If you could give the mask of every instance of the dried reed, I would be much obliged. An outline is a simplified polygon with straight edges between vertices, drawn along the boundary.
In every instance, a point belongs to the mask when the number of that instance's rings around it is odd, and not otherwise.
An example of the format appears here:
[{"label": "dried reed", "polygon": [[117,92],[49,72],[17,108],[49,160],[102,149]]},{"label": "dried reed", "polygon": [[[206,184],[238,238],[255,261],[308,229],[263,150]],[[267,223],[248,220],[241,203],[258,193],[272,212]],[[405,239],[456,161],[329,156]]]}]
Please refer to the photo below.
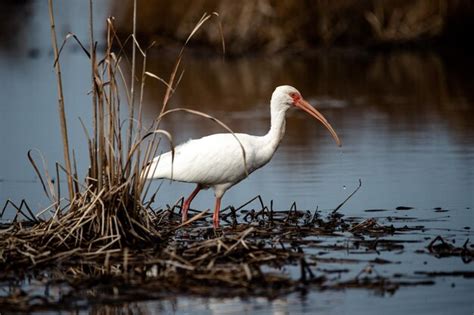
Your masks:
[{"label": "dried reed", "polygon": [[[4,246],[3,257],[12,257],[15,261],[0,262],[0,282],[17,276],[48,273],[47,277],[40,278],[41,286],[65,288],[67,294],[57,293],[45,296],[38,300],[37,291],[22,290],[16,281],[9,282],[9,293],[5,298],[0,297],[0,306],[4,309],[29,311],[57,307],[70,308],[75,306],[78,300],[86,300],[102,303],[113,300],[128,300],[160,298],[176,294],[194,294],[202,296],[264,296],[269,298],[299,290],[303,292],[308,288],[329,289],[364,288],[381,293],[395,291],[401,286],[434,284],[430,277],[413,279],[408,275],[398,274],[393,278],[377,273],[377,265],[393,263],[380,258],[366,260],[367,254],[393,251],[402,252],[405,244],[413,241],[392,239],[393,234],[410,233],[418,234],[423,226],[408,228],[402,218],[400,222],[402,227],[384,226],[373,219],[363,220],[355,218],[343,219],[343,215],[332,210],[325,218],[320,211],[301,211],[294,205],[287,211],[275,211],[272,206],[266,207],[258,196],[236,209],[230,208],[223,209],[224,231],[217,232],[209,226],[210,216],[206,211],[194,216],[184,227],[180,222],[180,213],[182,200],[172,207],[155,211],[151,225],[160,226],[163,240],[155,247],[114,249],[108,246],[87,253],[76,247],[54,253],[37,251],[32,245],[26,234],[19,234],[17,239],[10,237],[11,247]],[[10,235],[27,230],[13,224],[9,229]],[[260,201],[254,209],[244,210],[255,201]],[[351,265],[356,272],[350,272]]]},{"label": "dried reed", "polygon": [[[160,135],[166,137],[173,144],[171,134],[159,128],[161,119],[168,114],[177,111],[185,111],[211,119],[230,131],[227,126],[215,118],[201,112],[184,109],[167,109],[168,103],[179,82],[180,64],[187,44],[192,37],[214,14],[204,14],[191,32],[184,44],[168,81],[147,71],[146,66],[148,48],[144,49],[137,43],[135,32],[137,5],[134,1],[133,32],[124,44],[117,37],[112,18],[108,18],[106,33],[107,44],[104,52],[97,52],[97,43],[94,39],[93,12],[93,0],[89,1],[90,12],[89,25],[89,48],[85,47],[74,34],[69,34],[59,49],[56,36],[53,1],[49,0],[49,7],[52,44],[54,53],[58,95],[58,107],[63,143],[64,165],[56,164],[57,183],[56,187],[46,168],[42,171],[30,152],[28,156],[52,205],[40,213],[49,217],[43,220],[40,215],[33,215],[27,204],[23,203],[18,207],[10,202],[21,214],[24,205],[28,211],[26,218],[32,223],[26,227],[24,223],[13,224],[0,234],[1,247],[7,254],[5,259],[7,264],[12,263],[12,257],[18,258],[14,253],[23,253],[34,264],[60,257],[62,261],[81,254],[88,255],[127,248],[156,248],[164,241],[164,227],[154,224],[155,213],[150,208],[150,203],[143,200],[150,186],[141,175],[144,164],[154,156],[160,142]],[[69,39],[74,39],[82,48],[89,58],[91,67],[91,81],[92,123],[91,130],[83,123],[88,145],[89,169],[84,181],[78,176],[74,152],[69,146],[65,104],[62,82],[60,55],[63,47]],[[142,125],[142,106],[146,77],[158,79],[166,85],[160,116],[148,127]],[[128,116],[120,112],[121,97],[125,93],[128,107]],[[67,184],[67,198],[61,195],[60,176],[65,176]],[[126,62],[130,63],[131,70],[129,82],[122,66]],[[125,53],[127,44],[131,45],[132,57],[130,62]],[[143,61],[140,73],[136,73],[138,59]],[[114,51],[113,47],[119,47],[118,53]]]}]

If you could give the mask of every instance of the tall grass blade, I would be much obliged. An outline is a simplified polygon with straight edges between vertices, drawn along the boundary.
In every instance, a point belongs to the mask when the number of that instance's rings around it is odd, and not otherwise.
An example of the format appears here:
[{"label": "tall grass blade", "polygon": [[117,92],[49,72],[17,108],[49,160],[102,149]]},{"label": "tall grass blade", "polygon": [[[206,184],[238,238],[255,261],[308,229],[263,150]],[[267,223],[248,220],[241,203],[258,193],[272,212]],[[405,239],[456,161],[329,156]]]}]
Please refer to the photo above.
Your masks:
[{"label": "tall grass blade", "polygon": [[[65,164],[69,174],[71,174],[71,166],[68,136],[66,117],[65,109],[64,104],[64,99],[62,81],[60,62],[56,62],[54,67],[56,72],[57,81],[58,99],[58,108],[60,119],[61,132],[63,143],[63,149]],[[59,54],[57,42],[55,20],[54,21],[53,0],[48,0],[48,4],[50,20],[51,30],[51,37],[54,54],[54,58],[56,61],[59,57]],[[73,199],[74,195],[72,179],[69,175],[67,178],[69,196],[71,201]]]}]

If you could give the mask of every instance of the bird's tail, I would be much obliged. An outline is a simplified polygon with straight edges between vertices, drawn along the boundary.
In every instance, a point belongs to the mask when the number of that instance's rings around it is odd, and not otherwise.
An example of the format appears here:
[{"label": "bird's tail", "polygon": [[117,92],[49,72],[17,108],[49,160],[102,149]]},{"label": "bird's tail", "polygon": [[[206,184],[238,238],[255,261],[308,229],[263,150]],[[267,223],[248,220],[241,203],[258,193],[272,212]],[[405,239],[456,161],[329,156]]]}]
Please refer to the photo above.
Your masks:
[{"label": "bird's tail", "polygon": [[163,154],[154,158],[153,160],[149,162],[145,165],[141,174],[141,179],[153,179],[166,178],[173,179],[173,173],[172,164],[168,163],[169,159],[167,155]]}]

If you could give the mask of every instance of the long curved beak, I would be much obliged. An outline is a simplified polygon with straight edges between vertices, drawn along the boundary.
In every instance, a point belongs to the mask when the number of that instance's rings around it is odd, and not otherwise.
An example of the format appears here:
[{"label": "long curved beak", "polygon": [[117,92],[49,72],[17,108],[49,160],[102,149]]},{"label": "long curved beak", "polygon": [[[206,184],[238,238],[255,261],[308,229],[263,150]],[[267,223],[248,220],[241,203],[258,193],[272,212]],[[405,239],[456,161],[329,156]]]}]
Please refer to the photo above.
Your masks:
[{"label": "long curved beak", "polygon": [[338,136],[332,127],[323,115],[307,102],[303,99],[299,99],[294,105],[303,110],[312,116],[320,121],[329,131],[335,140],[338,146],[341,146],[341,142]]}]

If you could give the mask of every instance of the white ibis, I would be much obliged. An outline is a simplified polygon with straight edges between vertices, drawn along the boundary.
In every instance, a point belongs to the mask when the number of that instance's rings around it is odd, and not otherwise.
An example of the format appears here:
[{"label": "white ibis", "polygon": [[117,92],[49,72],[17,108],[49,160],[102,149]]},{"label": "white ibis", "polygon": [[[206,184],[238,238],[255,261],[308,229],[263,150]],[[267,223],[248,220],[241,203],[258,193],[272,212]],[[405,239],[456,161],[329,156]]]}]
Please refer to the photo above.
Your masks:
[{"label": "white ibis", "polygon": [[[191,202],[201,189],[213,188],[215,196],[215,207],[213,217],[213,223],[215,228],[219,227],[219,215],[221,199],[227,190],[245,178],[251,173],[269,162],[279,145],[284,135],[285,129],[285,117],[287,110],[293,107],[300,108],[321,122],[329,131],[340,147],[340,141],[336,133],[321,113],[304,100],[298,90],[291,86],[285,85],[276,88],[272,95],[270,106],[271,112],[271,126],[269,132],[263,136],[257,136],[240,133],[225,133],[210,135],[199,139],[191,140],[176,147],[173,162],[171,151],[162,154],[153,159],[148,165],[143,174],[148,179],[169,179],[182,182],[197,183],[196,188],[184,202],[182,209],[182,218],[183,222],[187,220],[187,215]],[[244,158],[243,151],[245,151],[245,163]]]}]

